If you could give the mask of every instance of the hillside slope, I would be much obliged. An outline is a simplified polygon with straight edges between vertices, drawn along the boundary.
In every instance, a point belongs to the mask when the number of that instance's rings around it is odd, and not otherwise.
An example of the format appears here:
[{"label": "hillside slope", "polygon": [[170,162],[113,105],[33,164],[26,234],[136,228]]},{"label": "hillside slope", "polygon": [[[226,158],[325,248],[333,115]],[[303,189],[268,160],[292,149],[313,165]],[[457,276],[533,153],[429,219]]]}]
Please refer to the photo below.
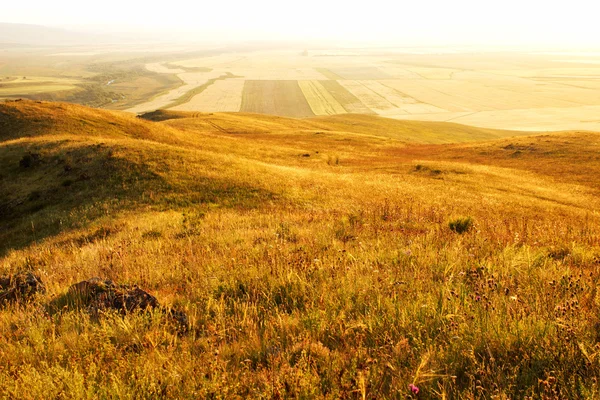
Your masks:
[{"label": "hillside slope", "polygon": [[[48,292],[29,304],[11,304],[0,309],[0,366],[0,397],[43,398],[266,398],[440,398],[537,397],[588,398],[600,395],[596,382],[600,367],[596,354],[599,337],[600,224],[598,186],[600,133],[574,132],[516,137],[514,132],[491,131],[451,124],[391,121],[369,115],[295,119],[236,113],[197,114],[160,112],[140,118],[123,113],[90,109],[75,105],[21,101],[0,104],[0,272],[32,270],[46,282]],[[155,314],[91,315],[84,309],[66,309],[54,314],[44,313],[42,306],[66,291],[70,284],[95,276],[136,285],[152,292],[165,305],[176,305],[188,313],[191,329],[184,337],[163,327]]]}]

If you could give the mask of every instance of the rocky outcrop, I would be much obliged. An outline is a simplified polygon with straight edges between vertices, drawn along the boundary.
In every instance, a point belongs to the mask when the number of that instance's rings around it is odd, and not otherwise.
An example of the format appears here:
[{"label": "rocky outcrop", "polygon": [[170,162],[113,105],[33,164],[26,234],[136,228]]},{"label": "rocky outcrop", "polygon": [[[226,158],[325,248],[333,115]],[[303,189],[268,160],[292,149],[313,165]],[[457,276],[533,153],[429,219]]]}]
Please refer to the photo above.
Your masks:
[{"label": "rocky outcrop", "polygon": [[137,310],[153,309],[159,307],[159,302],[155,297],[136,286],[122,285],[117,284],[110,280],[104,280],[96,277],[88,280],[79,282],[71,286],[68,291],[73,300],[82,305],[98,310],[112,309],[124,312],[131,312]]},{"label": "rocky outcrop", "polygon": [[31,272],[21,272],[8,276],[0,276],[0,304],[17,301],[27,301],[34,297],[38,293],[45,293],[46,290],[44,285],[39,277]]},{"label": "rocky outcrop", "polygon": [[182,311],[164,307],[160,305],[156,297],[136,286],[120,284],[111,281],[95,277],[90,279],[73,284],[68,290],[67,295],[70,303],[79,308],[85,308],[94,313],[101,311],[114,310],[123,313],[155,309],[159,310],[175,323],[179,331],[187,331],[189,325],[187,315]]},{"label": "rocky outcrop", "polygon": [[[183,311],[161,306],[157,298],[135,285],[118,284],[112,281],[95,277],[90,279],[73,284],[66,293],[53,299],[47,306],[47,311],[51,314],[70,309],[84,309],[96,315],[101,311],[107,311],[112,310],[124,314],[143,311],[156,310],[163,314],[180,333],[188,332],[189,324],[187,314]],[[39,293],[45,293],[46,289],[40,277],[31,272],[20,272],[9,276],[0,276],[0,305],[17,301],[24,302],[32,300]]]}]

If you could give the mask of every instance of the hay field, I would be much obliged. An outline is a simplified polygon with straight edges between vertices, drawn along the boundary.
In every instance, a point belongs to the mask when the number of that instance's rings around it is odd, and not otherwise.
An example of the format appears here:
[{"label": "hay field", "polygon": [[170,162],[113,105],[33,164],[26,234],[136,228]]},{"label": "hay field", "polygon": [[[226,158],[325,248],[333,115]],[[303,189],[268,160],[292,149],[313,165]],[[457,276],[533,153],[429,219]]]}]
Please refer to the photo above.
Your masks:
[{"label": "hay field", "polygon": [[235,112],[240,111],[242,100],[242,94],[244,87],[245,81],[240,79],[229,79],[227,80],[219,80],[207,88],[201,93],[195,96],[188,102],[172,108],[173,110],[184,111],[201,111],[205,112],[228,111]]},{"label": "hay field", "polygon": [[304,95],[297,81],[284,81],[246,80],[244,87],[241,107],[240,111],[247,112],[277,115],[281,116],[304,117],[315,116]]},{"label": "hay field", "polygon": [[345,67],[341,68],[339,67],[330,69],[334,74],[341,77],[346,80],[366,80],[387,79],[391,77],[388,74],[376,67],[370,66],[366,66],[362,67]]},{"label": "hay field", "polygon": [[559,131],[576,129],[600,131],[600,106],[582,106],[580,107],[555,107],[522,109],[480,112],[469,114],[452,119],[452,122],[482,127],[486,126],[493,125],[499,128],[514,129],[525,131]]},{"label": "hay field", "polygon": [[327,115],[342,114],[346,112],[346,110],[329,92],[319,81],[299,81],[298,83],[311,108],[315,115]]},{"label": "hay field", "polygon": [[164,63],[156,62],[158,63],[149,63],[145,65],[145,68],[150,71],[158,73],[169,74],[180,74],[186,72],[185,69],[179,68],[171,68],[167,66],[164,65]]},{"label": "hay field", "polygon": [[370,109],[359,99],[338,82],[334,80],[329,80],[327,81],[320,81],[321,85],[333,96],[338,103],[342,105],[345,110],[349,113],[368,114],[374,114],[374,112]]},{"label": "hay field", "polygon": [[373,91],[364,82],[366,81],[346,80],[339,81],[339,83],[343,86],[351,93],[359,99],[360,99],[363,104],[373,111],[378,112],[398,108],[389,99]]},{"label": "hay field", "polygon": [[77,89],[77,85],[81,81],[74,79],[57,77],[37,76],[29,76],[21,77],[6,77],[0,78],[0,99],[26,95],[52,92],[73,90]]},{"label": "hay field", "polygon": [[210,80],[220,77],[224,71],[214,70],[209,72],[183,72],[176,75],[182,80],[183,84],[179,87],[172,90],[151,100],[126,110],[127,112],[139,113],[156,110],[157,109],[166,108],[187,93],[205,84]]}]

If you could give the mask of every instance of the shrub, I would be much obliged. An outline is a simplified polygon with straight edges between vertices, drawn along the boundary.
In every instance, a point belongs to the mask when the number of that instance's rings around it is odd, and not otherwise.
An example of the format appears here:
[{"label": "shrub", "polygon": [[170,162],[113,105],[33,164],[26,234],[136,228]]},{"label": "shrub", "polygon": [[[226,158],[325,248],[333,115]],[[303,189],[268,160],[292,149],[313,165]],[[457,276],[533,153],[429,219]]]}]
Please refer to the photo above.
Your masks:
[{"label": "shrub", "polygon": [[462,234],[468,231],[472,228],[473,224],[473,219],[470,217],[459,217],[449,221],[448,225],[450,229],[451,230],[459,234]]},{"label": "shrub", "polygon": [[23,168],[29,168],[39,164],[40,160],[40,154],[36,153],[31,153],[31,152],[23,156],[19,162],[20,167]]}]

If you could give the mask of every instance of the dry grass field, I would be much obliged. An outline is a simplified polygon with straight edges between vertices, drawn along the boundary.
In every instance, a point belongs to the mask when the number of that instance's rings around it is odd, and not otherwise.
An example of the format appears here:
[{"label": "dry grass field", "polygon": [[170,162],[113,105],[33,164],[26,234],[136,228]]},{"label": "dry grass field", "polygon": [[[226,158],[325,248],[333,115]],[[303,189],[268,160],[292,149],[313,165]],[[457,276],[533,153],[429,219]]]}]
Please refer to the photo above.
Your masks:
[{"label": "dry grass field", "polygon": [[[20,101],[0,103],[0,272],[6,274],[27,270],[39,275],[48,290],[27,301],[3,302],[0,312],[0,398],[62,398],[329,398],[388,399],[397,398],[598,398],[600,322],[600,214],[600,135],[575,131],[527,136],[525,132],[508,132],[449,123],[401,121],[369,115],[337,115],[295,119],[259,114],[162,111],[137,118],[129,113],[93,109],[65,103]],[[95,312],[64,300],[70,284],[95,276],[138,286],[156,296],[160,303],[187,313],[188,331],[179,331],[159,312]],[[281,93],[303,93],[295,82],[247,81],[244,94],[259,91],[282,97]],[[286,111],[279,104],[245,106]]]}]

